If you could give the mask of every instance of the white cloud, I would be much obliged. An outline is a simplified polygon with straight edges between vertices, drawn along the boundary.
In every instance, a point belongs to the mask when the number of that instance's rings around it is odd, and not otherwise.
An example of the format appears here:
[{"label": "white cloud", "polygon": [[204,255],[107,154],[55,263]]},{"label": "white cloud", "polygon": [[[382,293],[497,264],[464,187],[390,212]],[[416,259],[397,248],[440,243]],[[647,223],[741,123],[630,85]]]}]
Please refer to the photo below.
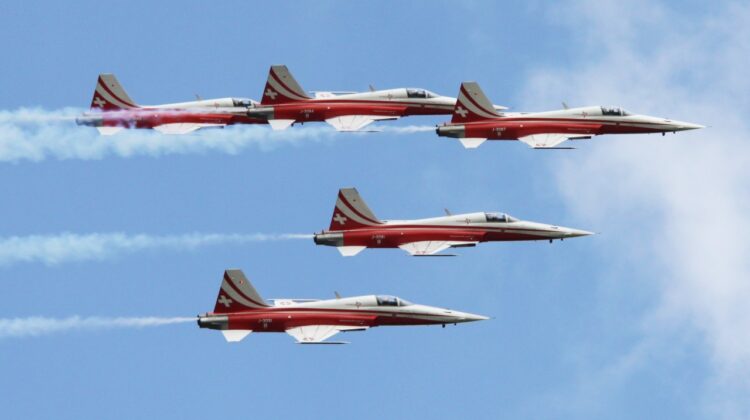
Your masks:
[{"label": "white cloud", "polygon": [[205,246],[224,244],[238,244],[295,239],[311,239],[311,234],[201,234],[197,233],[191,234],[159,236],[141,234],[129,235],[122,233],[104,233],[82,234],[63,233],[58,235],[43,235],[17,236],[0,238],[0,266],[24,262],[28,263],[39,262],[50,265],[73,261],[99,260],[113,257],[122,254],[151,249],[164,249],[187,250]]},{"label": "white cloud", "polygon": [[119,328],[140,328],[190,322],[195,322],[195,317],[119,317],[113,318],[72,316],[67,318],[31,317],[25,318],[10,318],[0,319],[0,338],[32,337],[56,333],[62,333],[77,330],[97,330]]},{"label": "white cloud", "polygon": [[[635,284],[653,284],[660,295],[654,308],[642,318],[642,342],[665,344],[686,331],[700,332],[715,375],[704,382],[703,404],[708,413],[727,417],[750,416],[750,387],[745,380],[750,371],[750,246],[746,239],[750,233],[750,123],[750,78],[746,77],[750,62],[750,6],[737,4],[710,7],[711,13],[694,16],[649,2],[574,1],[560,8],[578,39],[570,41],[583,47],[572,58],[573,68],[544,70],[532,75],[527,90],[530,107],[550,106],[563,98],[576,105],[619,103],[638,113],[646,113],[710,125],[709,129],[669,136],[628,136],[597,138],[566,157],[562,168],[554,168],[560,188],[574,214],[606,232],[608,256],[616,256],[615,266],[637,265],[636,272],[645,277]],[[625,290],[634,280],[622,278],[613,286]],[[625,354],[644,354],[641,350],[629,349]],[[666,348],[670,346],[649,344],[648,348]]]}]

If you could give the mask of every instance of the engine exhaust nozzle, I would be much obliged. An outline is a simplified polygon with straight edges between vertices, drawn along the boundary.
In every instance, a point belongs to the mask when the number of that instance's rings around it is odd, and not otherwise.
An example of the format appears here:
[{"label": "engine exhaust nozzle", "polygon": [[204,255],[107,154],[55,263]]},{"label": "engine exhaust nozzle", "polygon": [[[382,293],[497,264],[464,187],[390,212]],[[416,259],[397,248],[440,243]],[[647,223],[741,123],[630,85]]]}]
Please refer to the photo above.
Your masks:
[{"label": "engine exhaust nozzle", "polygon": [[218,315],[200,314],[197,319],[197,323],[200,328],[205,328],[219,330],[226,330],[228,327],[228,315]]},{"label": "engine exhaust nozzle", "polygon": [[322,245],[339,247],[344,245],[343,233],[339,232],[322,232],[313,236],[314,241],[316,245]]}]

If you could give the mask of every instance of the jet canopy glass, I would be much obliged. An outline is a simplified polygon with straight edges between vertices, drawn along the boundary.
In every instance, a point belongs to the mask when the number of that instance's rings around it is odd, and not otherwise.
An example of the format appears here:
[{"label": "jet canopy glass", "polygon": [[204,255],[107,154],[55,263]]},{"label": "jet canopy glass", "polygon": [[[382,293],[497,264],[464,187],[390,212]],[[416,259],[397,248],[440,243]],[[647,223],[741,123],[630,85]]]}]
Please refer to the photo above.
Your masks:
[{"label": "jet canopy glass", "polygon": [[234,98],[232,99],[234,107],[247,107],[251,106],[253,101],[247,98]]},{"label": "jet canopy glass", "polygon": [[626,116],[631,115],[630,113],[623,109],[618,107],[601,107],[602,115],[607,116]]},{"label": "jet canopy glass", "polygon": [[419,98],[423,99],[430,98],[436,98],[440,96],[436,94],[427,90],[421,89],[411,88],[407,88],[406,90],[408,98]]},{"label": "jet canopy glass", "polygon": [[377,295],[376,298],[378,306],[408,306],[412,304],[412,303],[394,296],[386,295]]},{"label": "jet canopy glass", "polygon": [[485,213],[487,222],[499,223],[503,223],[516,222],[520,220],[507,214],[503,213]]}]

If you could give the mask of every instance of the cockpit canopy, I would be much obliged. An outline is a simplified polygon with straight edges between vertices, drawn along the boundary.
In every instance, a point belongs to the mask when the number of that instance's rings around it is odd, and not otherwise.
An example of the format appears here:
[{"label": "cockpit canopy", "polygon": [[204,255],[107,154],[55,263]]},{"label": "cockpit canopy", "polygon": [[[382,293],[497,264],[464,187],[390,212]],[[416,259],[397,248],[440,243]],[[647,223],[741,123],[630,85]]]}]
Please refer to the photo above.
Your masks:
[{"label": "cockpit canopy", "polygon": [[252,106],[253,102],[251,99],[243,98],[232,98],[233,104],[236,107],[247,107]]},{"label": "cockpit canopy", "polygon": [[618,107],[601,107],[602,115],[605,116],[626,116],[631,115],[631,114],[622,108]]},{"label": "cockpit canopy", "polygon": [[440,96],[428,90],[423,89],[411,88],[406,89],[408,99],[409,98],[421,98],[419,99],[436,98]]},{"label": "cockpit canopy", "polygon": [[394,306],[392,307],[401,306],[407,306],[412,305],[412,303],[394,296],[386,295],[377,295],[376,298],[378,306]]},{"label": "cockpit canopy", "polygon": [[516,222],[520,220],[507,214],[503,213],[485,213],[486,218],[487,222],[498,223],[505,223]]}]

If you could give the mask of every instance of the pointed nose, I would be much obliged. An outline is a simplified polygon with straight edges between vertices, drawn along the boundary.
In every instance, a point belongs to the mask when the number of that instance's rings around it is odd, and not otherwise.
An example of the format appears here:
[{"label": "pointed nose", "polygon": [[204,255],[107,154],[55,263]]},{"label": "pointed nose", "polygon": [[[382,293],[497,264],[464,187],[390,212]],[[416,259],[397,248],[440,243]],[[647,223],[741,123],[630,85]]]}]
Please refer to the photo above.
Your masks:
[{"label": "pointed nose", "polygon": [[564,228],[563,232],[566,238],[567,237],[579,237],[593,235],[596,233],[588,231],[578,229],[568,228]]},{"label": "pointed nose", "polygon": [[706,128],[702,125],[685,122],[673,120],[669,122],[673,129],[673,131],[683,131]]},{"label": "pointed nose", "polygon": [[458,322],[471,322],[485,320],[489,319],[489,317],[484,316],[476,314],[462,312],[457,314]]}]

